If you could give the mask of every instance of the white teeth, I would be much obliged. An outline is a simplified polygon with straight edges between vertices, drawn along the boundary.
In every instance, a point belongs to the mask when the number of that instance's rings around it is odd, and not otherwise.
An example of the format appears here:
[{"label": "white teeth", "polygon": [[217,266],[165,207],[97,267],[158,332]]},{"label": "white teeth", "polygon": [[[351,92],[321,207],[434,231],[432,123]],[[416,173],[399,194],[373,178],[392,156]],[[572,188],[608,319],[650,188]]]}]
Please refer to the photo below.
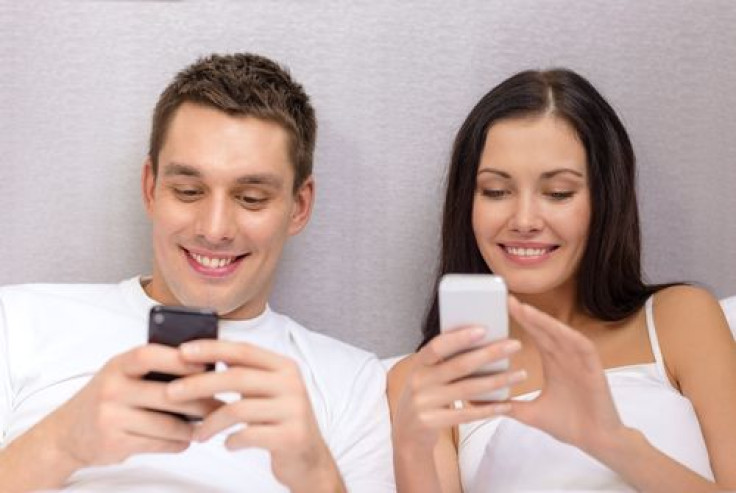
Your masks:
[{"label": "white teeth", "polygon": [[524,248],[510,247],[506,247],[507,252],[512,255],[516,256],[525,257],[529,257],[540,256],[546,253],[548,249],[538,248]]},{"label": "white teeth", "polygon": [[190,252],[192,258],[193,258],[200,264],[205,267],[210,268],[219,268],[223,267],[232,263],[235,259],[234,257],[224,258],[213,258],[193,253]]}]

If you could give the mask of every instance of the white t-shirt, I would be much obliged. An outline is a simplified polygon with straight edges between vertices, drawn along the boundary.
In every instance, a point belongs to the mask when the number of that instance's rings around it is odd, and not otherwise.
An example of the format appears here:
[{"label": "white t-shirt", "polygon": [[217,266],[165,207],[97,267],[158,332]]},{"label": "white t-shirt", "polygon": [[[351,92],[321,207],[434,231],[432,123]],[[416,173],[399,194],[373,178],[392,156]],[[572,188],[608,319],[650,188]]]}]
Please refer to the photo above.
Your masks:
[{"label": "white t-shirt", "polygon": [[[0,288],[0,449],[4,447],[70,398],[112,357],[129,349],[147,343],[147,311],[156,303],[145,294],[137,277],[115,285],[25,285]],[[292,320],[267,308],[263,314],[249,321],[220,321],[220,339],[248,342],[294,359],[300,366],[319,427],[350,492],[374,493],[394,490],[389,414],[385,394],[385,372],[374,355],[306,329]],[[81,469],[68,478],[64,488],[73,491],[205,491],[214,492],[237,491],[272,492],[287,490],[272,476],[268,452],[258,449],[227,451],[223,445],[227,433],[221,433],[204,443],[194,443],[184,452],[177,454],[138,454],[118,465]]]}]

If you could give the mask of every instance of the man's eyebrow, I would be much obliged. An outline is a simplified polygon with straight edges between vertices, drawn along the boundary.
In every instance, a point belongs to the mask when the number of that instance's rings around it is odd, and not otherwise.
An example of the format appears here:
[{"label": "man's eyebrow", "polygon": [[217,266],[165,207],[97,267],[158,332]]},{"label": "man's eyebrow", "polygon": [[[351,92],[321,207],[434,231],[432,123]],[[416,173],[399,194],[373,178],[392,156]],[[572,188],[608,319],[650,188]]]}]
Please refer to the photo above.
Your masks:
[{"label": "man's eyebrow", "polygon": [[[264,185],[276,188],[280,188],[283,180],[277,176],[269,173],[255,173],[241,176],[234,181],[239,185]],[[196,168],[182,163],[170,163],[165,165],[163,171],[165,176],[183,176],[200,178],[204,175]]]},{"label": "man's eyebrow", "polygon": [[169,163],[164,166],[164,176],[177,176],[179,175],[197,177],[201,177],[201,173],[195,168],[184,164],[176,163]]},{"label": "man's eyebrow", "polygon": [[251,174],[242,176],[237,179],[236,183],[243,185],[265,185],[270,186],[276,188],[280,188],[282,184],[282,179],[272,174],[267,174]]}]

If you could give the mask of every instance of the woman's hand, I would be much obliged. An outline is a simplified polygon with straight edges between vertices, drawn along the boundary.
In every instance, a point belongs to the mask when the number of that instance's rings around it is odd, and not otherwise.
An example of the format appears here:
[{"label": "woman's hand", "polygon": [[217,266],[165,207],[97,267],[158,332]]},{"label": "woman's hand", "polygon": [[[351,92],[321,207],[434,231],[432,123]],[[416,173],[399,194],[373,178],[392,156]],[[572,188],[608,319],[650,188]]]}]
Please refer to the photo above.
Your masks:
[{"label": "woman's hand", "polygon": [[593,343],[577,331],[531,306],[523,304],[510,295],[509,300],[509,313],[531,337],[540,353],[544,375],[544,383],[539,396],[531,402],[513,401],[511,410],[508,414],[519,421],[544,431],[561,441],[571,444],[595,456],[599,451],[611,446],[626,429],[618,416],[598,353]]},{"label": "woman's hand", "polygon": [[457,407],[453,405],[457,401],[469,401],[482,394],[518,383],[526,377],[525,371],[510,371],[489,375],[472,376],[483,365],[506,358],[521,348],[519,341],[507,339],[501,340],[482,347],[477,347],[484,337],[484,329],[479,327],[469,327],[438,335],[414,356],[398,401],[394,406],[393,418],[394,442],[397,447],[407,444],[430,450],[437,441],[440,430],[462,423],[491,417],[509,411],[508,403],[479,403]]}]

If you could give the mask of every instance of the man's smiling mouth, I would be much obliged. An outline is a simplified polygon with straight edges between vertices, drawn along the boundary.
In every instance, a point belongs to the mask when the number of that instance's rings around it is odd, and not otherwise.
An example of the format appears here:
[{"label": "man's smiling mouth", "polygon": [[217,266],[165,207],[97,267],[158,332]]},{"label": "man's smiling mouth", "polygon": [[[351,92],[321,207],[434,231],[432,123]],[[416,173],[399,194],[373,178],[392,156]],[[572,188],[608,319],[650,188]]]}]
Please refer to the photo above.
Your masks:
[{"label": "man's smiling mouth", "polygon": [[232,263],[237,257],[228,257],[222,258],[210,257],[189,252],[191,257],[204,267],[215,268],[223,267]]},{"label": "man's smiling mouth", "polygon": [[221,256],[200,254],[188,250],[182,247],[182,249],[193,267],[200,272],[225,273],[232,271],[241,260],[247,256],[247,254],[234,256]]}]

